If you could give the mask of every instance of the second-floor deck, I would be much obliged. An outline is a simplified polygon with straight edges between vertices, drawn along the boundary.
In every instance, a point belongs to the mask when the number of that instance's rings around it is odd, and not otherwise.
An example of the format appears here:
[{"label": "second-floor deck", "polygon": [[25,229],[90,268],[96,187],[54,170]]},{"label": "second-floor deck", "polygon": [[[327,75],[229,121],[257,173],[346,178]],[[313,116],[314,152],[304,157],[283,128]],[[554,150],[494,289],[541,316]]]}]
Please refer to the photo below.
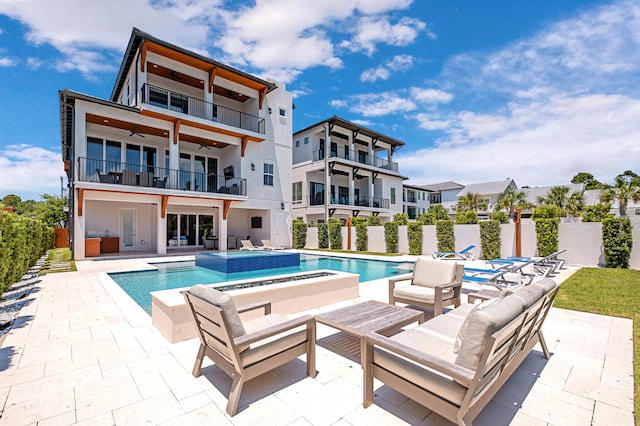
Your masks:
[{"label": "second-floor deck", "polygon": [[203,100],[195,98],[157,86],[149,84],[145,84],[142,89],[142,102],[157,107],[185,114],[207,120],[227,125],[256,133],[265,134],[265,120],[257,116],[238,111],[218,104],[207,102]]},{"label": "second-floor deck", "polygon": [[182,170],[177,170],[145,165],[118,162],[80,157],[78,161],[77,179],[80,181],[134,187],[141,187],[154,188],[158,190],[166,189],[216,194],[225,194],[247,196],[246,179],[234,176],[233,168],[227,168],[224,175],[211,174]]},{"label": "second-floor deck", "polygon": [[[348,150],[339,150],[337,151],[329,151],[328,160],[337,159],[345,160],[381,169],[389,170],[398,173],[398,163],[382,158],[376,157],[362,151]],[[324,159],[324,151],[318,150],[313,152],[313,161],[319,161]]]},{"label": "second-floor deck", "polygon": [[[329,206],[361,207],[385,209],[389,209],[389,199],[385,198],[350,194],[351,195],[331,196]],[[325,198],[323,194],[317,194],[319,195],[309,196],[307,200],[309,206],[323,206]],[[296,204],[295,200],[293,204]]]}]

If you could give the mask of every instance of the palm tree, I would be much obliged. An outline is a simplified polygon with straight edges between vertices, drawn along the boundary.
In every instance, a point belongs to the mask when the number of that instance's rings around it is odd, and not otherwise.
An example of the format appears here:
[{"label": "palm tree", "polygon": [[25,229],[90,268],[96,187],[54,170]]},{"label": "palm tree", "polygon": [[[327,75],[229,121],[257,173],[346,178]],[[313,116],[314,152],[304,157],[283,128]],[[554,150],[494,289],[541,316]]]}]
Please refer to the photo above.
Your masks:
[{"label": "palm tree", "polygon": [[640,202],[640,178],[622,174],[616,177],[613,186],[607,186],[601,195],[601,201],[606,203],[611,202],[618,199],[619,211],[620,216],[626,216],[626,212],[629,201]]},{"label": "palm tree", "polygon": [[562,216],[565,217],[568,215],[580,214],[584,207],[584,196],[583,192],[575,192],[569,195],[570,188],[566,186],[557,186],[551,188],[546,197],[538,197],[537,200],[538,204],[543,205],[551,205],[559,207],[562,211]]},{"label": "palm tree", "polygon": [[513,218],[516,209],[530,209],[534,207],[533,203],[529,202],[526,198],[526,195],[524,191],[518,191],[512,188],[509,188],[502,193],[498,198],[495,205],[494,210],[499,211],[503,209],[506,209],[510,218]]},{"label": "palm tree", "polygon": [[476,193],[468,192],[458,200],[457,211],[483,211],[487,209],[488,205],[487,201],[481,197],[481,195]]}]

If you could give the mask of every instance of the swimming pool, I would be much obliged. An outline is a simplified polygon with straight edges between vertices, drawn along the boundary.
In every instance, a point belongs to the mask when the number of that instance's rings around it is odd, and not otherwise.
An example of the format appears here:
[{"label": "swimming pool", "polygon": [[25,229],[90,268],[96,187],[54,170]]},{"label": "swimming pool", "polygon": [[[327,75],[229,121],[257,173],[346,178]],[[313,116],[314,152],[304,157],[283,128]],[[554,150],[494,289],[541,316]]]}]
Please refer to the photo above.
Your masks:
[{"label": "swimming pool", "polygon": [[142,271],[109,273],[109,275],[130,297],[148,313],[151,314],[151,299],[150,292],[185,287],[201,283],[210,284],[238,280],[267,277],[269,276],[326,269],[360,274],[360,282],[368,281],[407,273],[411,264],[406,262],[366,260],[310,255],[300,255],[300,267],[292,267],[227,274],[196,266],[194,261],[159,263],[151,264],[158,269],[150,271]]}]

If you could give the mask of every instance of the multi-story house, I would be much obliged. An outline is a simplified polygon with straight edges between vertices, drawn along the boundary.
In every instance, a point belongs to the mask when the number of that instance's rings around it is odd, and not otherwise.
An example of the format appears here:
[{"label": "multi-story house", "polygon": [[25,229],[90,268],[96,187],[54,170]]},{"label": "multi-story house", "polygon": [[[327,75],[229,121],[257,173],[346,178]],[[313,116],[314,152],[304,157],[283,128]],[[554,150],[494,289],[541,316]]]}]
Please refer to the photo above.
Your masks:
[{"label": "multi-story house", "polygon": [[102,99],[69,90],[60,91],[62,154],[70,186],[70,241],[75,259],[85,258],[85,237],[96,235],[103,238],[102,251],[139,252],[163,254],[187,248],[214,248],[222,251],[237,247],[239,239],[271,239],[276,245],[289,245],[292,113],[292,96],[282,85],[264,80],[133,29],[110,99]]},{"label": "multi-story house", "polygon": [[510,189],[514,191],[518,189],[513,179],[508,178],[503,180],[470,184],[465,186],[457,195],[458,201],[468,194],[477,194],[486,204],[486,209],[477,212],[479,218],[488,218],[489,214],[493,212],[496,203],[501,194]]},{"label": "multi-story house", "polygon": [[424,189],[423,187],[419,186],[404,184],[403,187],[403,212],[407,214],[410,220],[416,219],[417,215],[425,212],[429,209],[430,203],[430,191]]},{"label": "multi-story house", "polygon": [[429,194],[430,200],[429,202],[430,206],[435,205],[440,205],[446,209],[452,217],[456,215],[456,209],[458,198],[458,194],[465,186],[451,181],[448,181],[439,183],[420,186],[425,190],[430,192]]},{"label": "multi-story house", "polygon": [[393,161],[393,153],[406,144],[403,142],[334,116],[297,132],[293,136],[292,214],[310,223],[321,223],[332,217],[343,219],[358,216],[380,216],[383,222],[391,220],[394,214],[403,212],[402,190],[404,177],[399,172],[397,163]]}]

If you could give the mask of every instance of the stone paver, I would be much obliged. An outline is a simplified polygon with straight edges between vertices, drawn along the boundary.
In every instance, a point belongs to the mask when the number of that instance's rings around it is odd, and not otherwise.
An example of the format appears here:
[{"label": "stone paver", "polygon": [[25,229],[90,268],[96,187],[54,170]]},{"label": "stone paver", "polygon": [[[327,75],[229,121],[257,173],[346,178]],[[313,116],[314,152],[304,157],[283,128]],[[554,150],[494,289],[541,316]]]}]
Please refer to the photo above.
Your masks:
[{"label": "stone paver", "polygon": [[[318,374],[315,379],[306,376],[304,357],[246,383],[240,401],[238,414],[232,418],[225,413],[230,379],[207,359],[202,376],[194,379],[191,372],[198,344],[196,340],[170,344],[151,326],[150,318],[106,276],[106,271],[137,269],[145,266],[144,259],[77,262],[78,272],[52,274],[41,277],[29,294],[11,330],[0,347],[0,425],[70,425],[155,424],[178,425],[204,424],[229,425],[280,424],[299,425],[388,425],[415,424],[427,426],[452,424],[424,407],[378,382],[374,406],[362,408],[362,371],[357,363],[331,351],[331,345],[341,339],[331,327],[318,325],[317,366]],[[633,425],[633,358],[632,323],[628,320],[553,308],[543,330],[553,357],[547,361],[536,348],[476,420],[475,425],[513,424],[518,425]],[[381,280],[361,285],[360,298],[386,301],[387,282]],[[327,309],[354,303],[348,300]]]}]

